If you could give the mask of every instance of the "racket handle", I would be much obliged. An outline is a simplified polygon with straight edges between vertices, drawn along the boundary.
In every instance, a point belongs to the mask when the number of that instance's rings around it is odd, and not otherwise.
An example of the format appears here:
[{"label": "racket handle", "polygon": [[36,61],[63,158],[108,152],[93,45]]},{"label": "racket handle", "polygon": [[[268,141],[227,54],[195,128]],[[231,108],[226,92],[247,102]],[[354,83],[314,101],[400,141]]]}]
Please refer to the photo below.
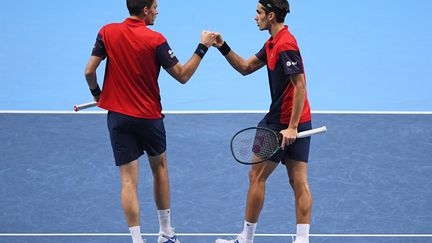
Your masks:
[{"label": "racket handle", "polygon": [[297,138],[303,138],[318,134],[323,133],[325,133],[327,130],[326,126],[322,126],[324,127],[321,127],[305,131],[301,132],[300,131],[297,135]]},{"label": "racket handle", "polygon": [[95,101],[91,102],[77,105],[76,104],[73,108],[76,113],[77,112],[81,110],[97,106],[97,102]]}]

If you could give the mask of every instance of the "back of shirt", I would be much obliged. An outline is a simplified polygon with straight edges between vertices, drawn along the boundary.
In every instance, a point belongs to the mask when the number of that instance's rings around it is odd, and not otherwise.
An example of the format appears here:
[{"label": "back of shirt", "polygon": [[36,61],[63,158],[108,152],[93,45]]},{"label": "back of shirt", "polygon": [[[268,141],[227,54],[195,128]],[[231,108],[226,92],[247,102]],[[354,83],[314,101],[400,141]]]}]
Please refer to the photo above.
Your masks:
[{"label": "back of shirt", "polygon": [[124,22],[111,24],[105,26],[100,30],[92,55],[103,57],[107,57],[107,61],[103,87],[101,96],[98,105],[100,108],[140,118],[153,119],[157,119],[162,118],[162,110],[158,78],[161,66],[165,68],[169,68],[175,65],[178,61],[168,45],[166,40],[163,35],[148,28],[142,20],[128,18]]}]

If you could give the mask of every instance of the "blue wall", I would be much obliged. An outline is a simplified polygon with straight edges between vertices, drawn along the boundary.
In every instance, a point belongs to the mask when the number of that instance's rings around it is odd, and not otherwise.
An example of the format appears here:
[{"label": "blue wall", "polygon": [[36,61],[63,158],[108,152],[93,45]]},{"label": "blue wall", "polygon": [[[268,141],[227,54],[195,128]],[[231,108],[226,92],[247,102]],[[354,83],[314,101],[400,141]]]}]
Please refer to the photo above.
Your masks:
[{"label": "blue wall", "polygon": [[[291,0],[292,12],[286,20],[292,33],[297,37],[305,63],[309,96],[313,110],[386,111],[432,111],[431,79],[432,49],[432,19],[429,12],[432,7],[432,1],[416,0],[409,2],[396,0],[364,1],[331,0],[327,1],[309,1]],[[0,110],[70,110],[73,104],[86,102],[91,99],[84,77],[83,72],[98,30],[106,23],[122,21],[127,15],[125,1],[111,0],[73,1],[4,1],[0,10]],[[164,34],[181,62],[185,63],[191,56],[199,40],[201,30],[206,29],[221,32],[226,40],[237,53],[246,58],[258,52],[270,34],[258,30],[254,20],[257,2],[253,1],[169,1],[159,0],[159,16],[153,29]],[[160,81],[164,110],[264,110],[268,108],[270,101],[265,68],[249,76],[243,77],[231,68],[217,50],[211,49],[195,75],[185,86],[179,84],[164,71],[161,72]],[[102,82],[103,72],[103,67],[99,72],[99,81]]]}]

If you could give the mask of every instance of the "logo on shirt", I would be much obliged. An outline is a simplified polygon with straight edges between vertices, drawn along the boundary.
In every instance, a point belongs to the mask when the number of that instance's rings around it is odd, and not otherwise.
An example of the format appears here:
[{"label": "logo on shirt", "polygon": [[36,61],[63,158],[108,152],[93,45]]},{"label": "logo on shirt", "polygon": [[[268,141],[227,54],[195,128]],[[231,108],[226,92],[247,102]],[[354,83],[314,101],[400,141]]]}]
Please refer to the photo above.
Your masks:
[{"label": "logo on shirt", "polygon": [[175,56],[175,55],[171,49],[168,51],[168,53],[170,57],[170,58],[174,58]]},{"label": "logo on shirt", "polygon": [[287,61],[286,64],[288,67],[295,66],[299,63],[297,62],[295,62]]}]

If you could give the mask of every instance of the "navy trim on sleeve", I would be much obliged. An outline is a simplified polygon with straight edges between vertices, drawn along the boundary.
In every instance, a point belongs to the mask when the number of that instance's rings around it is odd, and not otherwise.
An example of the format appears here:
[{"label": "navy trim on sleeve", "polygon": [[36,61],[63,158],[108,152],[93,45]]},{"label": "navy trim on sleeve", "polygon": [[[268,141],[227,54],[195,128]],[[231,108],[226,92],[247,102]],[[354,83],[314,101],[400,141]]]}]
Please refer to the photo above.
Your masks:
[{"label": "navy trim on sleeve", "polygon": [[288,75],[304,73],[303,65],[301,56],[299,51],[289,50],[287,51],[281,52],[279,55],[279,59],[283,67],[284,73],[284,74]]},{"label": "navy trim on sleeve", "polygon": [[92,53],[91,55],[94,56],[100,57],[104,59],[106,58],[107,54],[105,46],[103,42],[103,40],[101,34],[98,34],[96,41],[93,48]]},{"label": "navy trim on sleeve", "polygon": [[264,47],[257,53],[255,55],[258,59],[264,63],[268,64],[267,63],[267,59],[266,48],[264,44]]},{"label": "navy trim on sleeve", "polygon": [[178,63],[179,61],[175,55],[167,42],[165,42],[156,48],[156,57],[159,64],[165,69],[171,68],[172,67]]}]

